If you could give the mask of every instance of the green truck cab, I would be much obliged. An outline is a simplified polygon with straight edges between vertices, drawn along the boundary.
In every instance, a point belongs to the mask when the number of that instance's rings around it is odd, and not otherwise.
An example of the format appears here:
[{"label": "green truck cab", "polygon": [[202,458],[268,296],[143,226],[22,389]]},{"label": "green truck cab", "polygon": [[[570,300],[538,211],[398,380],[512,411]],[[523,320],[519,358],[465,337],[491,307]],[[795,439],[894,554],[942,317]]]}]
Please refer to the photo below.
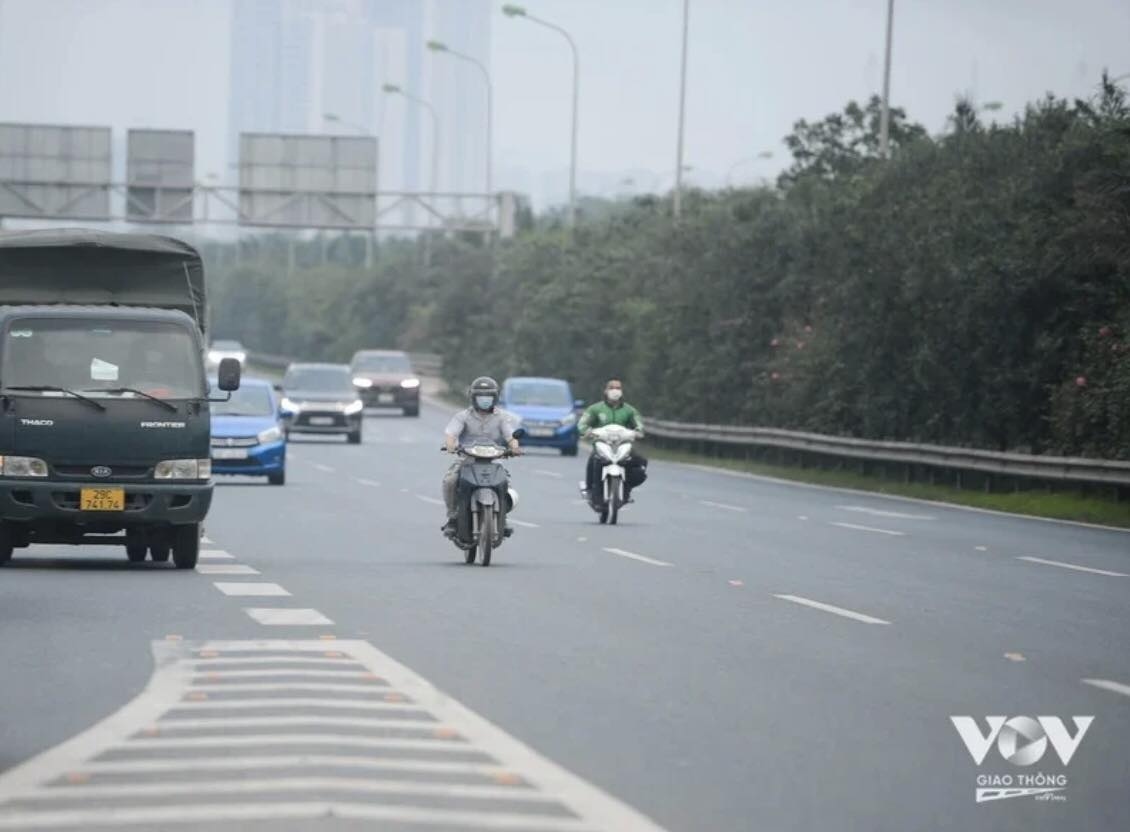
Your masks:
[{"label": "green truck cab", "polygon": [[[123,544],[131,561],[172,559],[178,568],[195,568],[203,523],[212,501],[209,395],[204,366],[206,311],[204,273],[200,255],[189,245],[170,237],[74,230],[0,232],[0,565],[12,558],[13,550],[35,544]],[[227,359],[218,370],[220,391],[239,388],[240,363]]]}]

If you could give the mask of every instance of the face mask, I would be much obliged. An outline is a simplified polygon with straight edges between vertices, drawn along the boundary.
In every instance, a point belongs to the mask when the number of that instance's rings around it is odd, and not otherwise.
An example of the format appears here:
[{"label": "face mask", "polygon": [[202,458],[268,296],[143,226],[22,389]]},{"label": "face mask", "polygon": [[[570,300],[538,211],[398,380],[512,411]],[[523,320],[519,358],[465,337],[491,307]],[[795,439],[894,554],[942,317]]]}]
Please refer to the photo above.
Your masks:
[{"label": "face mask", "polygon": [[492,396],[476,396],[474,399],[476,408],[483,411],[487,411],[492,409],[494,400]]},{"label": "face mask", "polygon": [[606,396],[609,401],[614,403],[620,401],[622,397],[622,389],[611,389],[606,392]]}]

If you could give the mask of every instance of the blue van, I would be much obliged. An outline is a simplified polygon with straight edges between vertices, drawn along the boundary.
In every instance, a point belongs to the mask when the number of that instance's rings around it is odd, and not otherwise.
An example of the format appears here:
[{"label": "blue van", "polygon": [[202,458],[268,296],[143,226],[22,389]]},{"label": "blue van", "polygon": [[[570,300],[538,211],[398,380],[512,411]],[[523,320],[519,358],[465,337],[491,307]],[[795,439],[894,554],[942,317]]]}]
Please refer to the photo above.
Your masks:
[{"label": "blue van", "polygon": [[577,429],[578,411],[585,403],[574,399],[569,383],[561,379],[536,377],[513,377],[505,380],[501,388],[500,406],[521,418],[526,434],[520,441],[523,446],[557,448],[566,456],[575,456],[578,452],[578,434]]}]

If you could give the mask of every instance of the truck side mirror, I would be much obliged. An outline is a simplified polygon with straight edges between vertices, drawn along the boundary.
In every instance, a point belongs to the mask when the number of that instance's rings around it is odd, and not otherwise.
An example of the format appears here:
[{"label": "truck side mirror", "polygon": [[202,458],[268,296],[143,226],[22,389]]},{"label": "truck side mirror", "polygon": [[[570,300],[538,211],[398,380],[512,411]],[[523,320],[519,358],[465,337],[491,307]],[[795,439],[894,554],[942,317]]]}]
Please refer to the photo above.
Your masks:
[{"label": "truck side mirror", "polygon": [[231,392],[239,389],[241,382],[241,364],[236,358],[225,358],[221,360],[218,369],[218,386],[221,391],[227,392]]}]

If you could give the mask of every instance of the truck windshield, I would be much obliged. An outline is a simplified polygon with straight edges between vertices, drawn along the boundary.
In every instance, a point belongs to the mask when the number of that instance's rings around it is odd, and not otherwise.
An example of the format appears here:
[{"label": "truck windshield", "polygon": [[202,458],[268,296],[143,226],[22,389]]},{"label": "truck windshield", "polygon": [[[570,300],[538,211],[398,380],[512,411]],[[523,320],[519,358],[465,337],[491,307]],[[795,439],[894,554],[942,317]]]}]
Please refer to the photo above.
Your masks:
[{"label": "truck windshield", "polygon": [[[5,388],[52,386],[78,391],[90,397],[142,398],[136,391],[162,399],[200,398],[204,395],[201,358],[195,341],[187,329],[172,322],[67,318],[21,318],[13,321],[4,335],[0,385]],[[48,396],[61,395],[57,392],[41,391],[38,395]]]}]

